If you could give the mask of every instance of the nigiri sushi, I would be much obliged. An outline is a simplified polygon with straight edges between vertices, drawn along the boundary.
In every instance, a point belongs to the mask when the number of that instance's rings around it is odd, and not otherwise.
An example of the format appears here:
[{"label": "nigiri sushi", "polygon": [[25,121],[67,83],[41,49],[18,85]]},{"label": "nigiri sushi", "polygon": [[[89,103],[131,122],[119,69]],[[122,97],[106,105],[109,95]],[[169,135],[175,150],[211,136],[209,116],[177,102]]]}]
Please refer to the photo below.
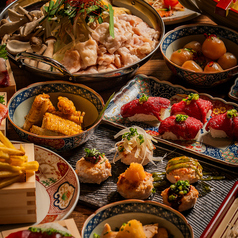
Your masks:
[{"label": "nigiri sushi", "polygon": [[161,194],[163,198],[163,203],[181,212],[189,209],[193,207],[195,204],[197,200],[199,193],[194,186],[190,185],[188,181],[179,180],[179,181],[174,184],[173,184],[168,188],[164,190]]},{"label": "nigiri sushi", "polygon": [[116,152],[114,156],[113,161],[114,162],[121,160],[124,164],[129,165],[133,162],[140,163],[143,165],[145,165],[156,160],[159,161],[163,159],[165,157],[153,157],[153,151],[155,148],[152,142],[153,141],[157,142],[156,141],[152,136],[147,133],[146,132],[143,128],[137,126],[133,126],[133,127],[123,129],[114,136],[116,138],[122,135],[122,140],[116,143],[115,146]]},{"label": "nigiri sushi", "polygon": [[234,140],[238,140],[238,113],[236,109],[231,109],[224,113],[213,117],[209,120],[206,126],[206,130],[209,131],[210,131],[212,137],[215,138],[224,138],[229,137],[229,138]]},{"label": "nigiri sushi", "polygon": [[212,104],[210,101],[206,100],[200,98],[198,94],[191,93],[188,97],[179,102],[172,105],[171,110],[171,115],[182,114],[187,115],[191,117],[193,117],[199,120],[204,124],[210,116],[212,111]]},{"label": "nigiri sushi", "polygon": [[194,140],[198,137],[200,130],[203,126],[202,122],[199,120],[195,118],[187,116],[187,115],[186,115],[179,114],[168,117],[161,122],[159,128],[159,133],[161,137],[161,138],[171,140]]},{"label": "nigiri sushi", "polygon": [[188,180],[190,184],[194,183],[201,179],[203,175],[202,170],[203,169],[199,162],[195,159],[186,156],[182,156],[180,157],[176,157],[168,161],[166,168],[166,177],[171,183],[175,183],[179,180]]},{"label": "nigiri sushi", "polygon": [[145,171],[142,165],[137,163],[131,163],[129,168],[123,173],[119,176],[117,184],[117,191],[125,198],[130,199],[134,198],[135,199],[147,199],[151,194],[154,187],[153,184],[153,179],[152,174],[149,173]]},{"label": "nigiri sushi", "polygon": [[159,121],[163,120],[166,108],[168,108],[170,104],[170,100],[165,98],[159,97],[149,97],[144,94],[142,94],[142,96],[138,99],[132,100],[132,101],[128,103],[123,105],[120,112],[123,118],[127,118],[131,121],[150,121],[159,120]]}]

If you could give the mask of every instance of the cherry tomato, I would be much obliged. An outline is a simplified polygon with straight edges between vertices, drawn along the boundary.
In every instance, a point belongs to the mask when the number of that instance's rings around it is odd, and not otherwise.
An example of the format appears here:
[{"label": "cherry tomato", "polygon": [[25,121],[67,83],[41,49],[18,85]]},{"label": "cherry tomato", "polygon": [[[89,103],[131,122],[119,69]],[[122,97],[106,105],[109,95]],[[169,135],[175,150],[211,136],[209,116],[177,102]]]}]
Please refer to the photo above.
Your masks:
[{"label": "cherry tomato", "polygon": [[164,0],[164,3],[166,7],[170,7],[168,6],[173,7],[179,3],[179,1],[177,0]]}]

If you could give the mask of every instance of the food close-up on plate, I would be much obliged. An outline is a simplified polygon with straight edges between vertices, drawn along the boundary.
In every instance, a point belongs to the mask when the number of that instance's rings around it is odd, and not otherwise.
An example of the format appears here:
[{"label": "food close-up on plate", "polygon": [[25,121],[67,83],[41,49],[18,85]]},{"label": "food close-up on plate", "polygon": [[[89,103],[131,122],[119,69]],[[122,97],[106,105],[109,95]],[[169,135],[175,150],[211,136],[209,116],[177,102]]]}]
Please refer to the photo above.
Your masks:
[{"label": "food close-up on plate", "polygon": [[238,150],[238,37],[237,27],[238,0],[94,0],[1,0],[0,5],[0,238],[33,237],[112,238],[237,238],[238,216],[237,208]]}]

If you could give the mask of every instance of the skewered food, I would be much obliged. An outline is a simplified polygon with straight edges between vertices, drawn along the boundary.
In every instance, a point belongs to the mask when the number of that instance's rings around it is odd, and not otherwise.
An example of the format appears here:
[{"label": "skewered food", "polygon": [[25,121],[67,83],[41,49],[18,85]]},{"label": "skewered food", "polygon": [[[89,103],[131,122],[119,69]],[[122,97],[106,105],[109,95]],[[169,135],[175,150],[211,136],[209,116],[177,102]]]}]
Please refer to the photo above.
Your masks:
[{"label": "skewered food", "polygon": [[166,167],[166,177],[171,183],[175,183],[179,180],[187,180],[191,184],[196,182],[200,179],[201,179],[203,175],[202,172],[202,167],[199,162],[195,159],[185,156],[180,156],[182,157],[177,157],[172,159],[168,161],[168,163]]},{"label": "skewered food", "polygon": [[199,135],[200,130],[203,126],[202,122],[199,120],[195,118],[187,116],[187,115],[186,115],[179,114],[168,117],[162,121],[159,127],[159,133],[161,137],[161,138],[165,139],[178,140],[196,140],[196,139]]},{"label": "skewered food", "polygon": [[170,102],[168,99],[160,97],[151,97],[147,96],[143,93],[139,99],[137,99],[133,100],[128,103],[123,105],[121,108],[121,114],[123,118],[127,118],[131,121],[148,121],[159,120],[159,121],[163,120],[166,108],[168,108],[170,104]]},{"label": "skewered food", "polygon": [[45,223],[47,224],[43,224],[39,227],[30,227],[26,230],[23,230],[12,233],[5,238],[28,238],[32,237],[37,238],[63,238],[67,237],[70,238],[74,238],[66,228],[62,226],[57,223]]},{"label": "skewered food", "polygon": [[181,212],[189,209],[193,207],[195,204],[197,200],[199,194],[195,187],[191,185],[190,185],[188,181],[179,180],[174,184],[173,184],[168,188],[164,190],[161,194],[163,198],[163,203],[170,206],[175,209],[176,209]]},{"label": "skewered food", "polygon": [[212,104],[210,101],[206,100],[200,98],[198,94],[191,93],[188,97],[179,102],[172,105],[171,110],[171,115],[182,114],[187,115],[191,117],[193,117],[199,120],[204,124],[210,116],[212,111]]},{"label": "skewered food", "polygon": [[85,150],[86,154],[85,157],[81,158],[76,164],[76,173],[77,173],[79,177],[79,181],[83,183],[95,183],[99,184],[104,181],[110,176],[111,176],[111,165],[110,163],[103,153],[101,153],[97,150],[95,148],[91,150],[87,148]]},{"label": "skewered food", "polygon": [[115,146],[116,152],[113,159],[113,163],[121,159],[121,163],[122,162],[126,164],[129,165],[133,162],[140,163],[144,165],[148,164],[149,162],[158,161],[162,160],[165,157],[153,157],[153,153],[154,147],[152,141],[155,141],[155,139],[144,131],[143,129],[137,126],[134,126],[130,128],[126,128],[122,130],[113,137],[116,138],[122,135],[122,140],[116,143]]},{"label": "skewered food", "polygon": [[229,137],[229,138],[234,140],[238,140],[238,114],[236,109],[233,109],[229,110],[225,113],[212,117],[208,122],[206,126],[206,130],[209,131],[210,131],[212,137],[215,138],[224,138]]},{"label": "skewered food", "polygon": [[131,163],[129,168],[123,173],[119,176],[117,184],[117,190],[120,194],[122,196],[125,198],[146,199],[151,195],[153,188],[153,179],[152,174],[149,173],[145,171],[142,165],[137,163]]}]

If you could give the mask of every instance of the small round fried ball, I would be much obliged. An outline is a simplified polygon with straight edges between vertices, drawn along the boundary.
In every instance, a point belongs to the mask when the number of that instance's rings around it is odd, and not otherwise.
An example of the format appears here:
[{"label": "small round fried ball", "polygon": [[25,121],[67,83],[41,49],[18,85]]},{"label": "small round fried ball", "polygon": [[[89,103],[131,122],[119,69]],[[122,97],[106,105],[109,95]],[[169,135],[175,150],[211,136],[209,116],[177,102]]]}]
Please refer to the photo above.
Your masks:
[{"label": "small round fried ball", "polygon": [[186,48],[191,49],[197,52],[197,53],[202,52],[202,46],[200,42],[196,41],[192,41],[188,43],[183,47]]},{"label": "small round fried ball", "polygon": [[207,64],[204,69],[204,72],[210,73],[214,73],[223,71],[223,70],[219,64],[215,62],[211,62]]},{"label": "small round fried ball", "polygon": [[195,72],[203,72],[202,68],[194,61],[193,60],[189,60],[185,62],[182,66],[182,68]]},{"label": "small round fried ball", "polygon": [[224,54],[226,53],[226,47],[223,41],[217,37],[215,36],[209,36],[211,37],[206,38],[202,45],[202,52],[204,56],[209,58],[213,60],[217,60],[219,58]]},{"label": "small round fried ball", "polygon": [[229,52],[226,53],[217,60],[219,61],[217,61],[220,66],[221,66],[223,70],[231,68],[237,65],[237,59],[235,55]]},{"label": "small round fried ball", "polygon": [[182,66],[184,62],[188,60],[192,60],[193,58],[193,53],[191,51],[184,49],[180,49],[178,50],[173,52],[171,56],[171,59],[170,60],[174,63],[180,66]]}]

